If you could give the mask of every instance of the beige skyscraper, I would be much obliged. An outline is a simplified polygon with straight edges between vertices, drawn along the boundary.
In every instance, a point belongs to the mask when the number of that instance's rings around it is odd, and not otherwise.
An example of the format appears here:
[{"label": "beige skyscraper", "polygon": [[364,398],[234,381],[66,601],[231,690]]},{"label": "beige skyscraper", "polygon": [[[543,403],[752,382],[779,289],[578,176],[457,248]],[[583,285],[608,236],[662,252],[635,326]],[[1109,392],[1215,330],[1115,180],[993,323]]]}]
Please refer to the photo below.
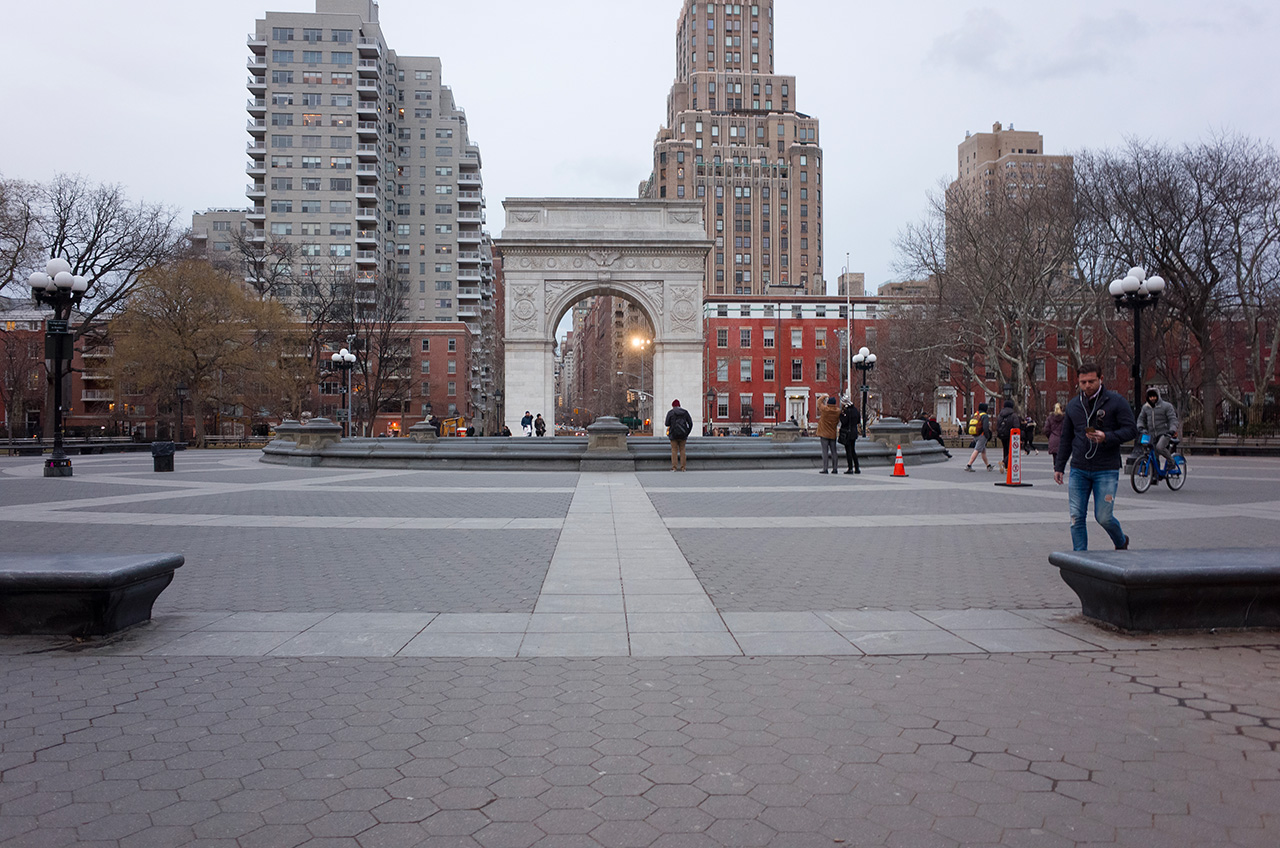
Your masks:
[{"label": "beige skyscraper", "polygon": [[817,119],[797,111],[796,78],[774,73],[774,2],[736,4],[685,1],[678,21],[676,43],[676,78],[668,98],[667,123],[655,140],[653,173],[639,188],[642,198],[704,199],[708,234],[716,243],[707,260],[706,294],[764,294],[784,288],[800,294],[823,294],[822,156]]}]

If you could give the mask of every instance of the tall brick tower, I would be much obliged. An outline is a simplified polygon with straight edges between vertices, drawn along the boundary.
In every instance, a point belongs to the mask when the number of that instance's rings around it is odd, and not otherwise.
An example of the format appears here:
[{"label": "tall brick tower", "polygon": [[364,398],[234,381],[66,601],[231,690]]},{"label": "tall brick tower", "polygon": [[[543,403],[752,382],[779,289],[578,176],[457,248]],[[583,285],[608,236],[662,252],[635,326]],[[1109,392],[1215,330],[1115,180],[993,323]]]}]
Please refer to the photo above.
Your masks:
[{"label": "tall brick tower", "polygon": [[796,78],[773,73],[774,19],[772,0],[745,4],[685,1],[676,28],[676,78],[668,97],[667,122],[655,139],[653,172],[640,186],[640,197],[704,200],[708,235],[717,241],[707,260],[706,294],[825,294],[822,266],[822,172],[817,119],[796,111]]}]

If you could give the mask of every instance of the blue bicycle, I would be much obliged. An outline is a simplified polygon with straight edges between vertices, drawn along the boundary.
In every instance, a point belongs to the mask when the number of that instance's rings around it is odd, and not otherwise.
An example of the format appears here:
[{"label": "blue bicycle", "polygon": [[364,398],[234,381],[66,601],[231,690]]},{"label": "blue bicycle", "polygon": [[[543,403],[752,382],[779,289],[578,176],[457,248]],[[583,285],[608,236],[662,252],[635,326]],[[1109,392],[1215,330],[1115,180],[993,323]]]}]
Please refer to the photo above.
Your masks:
[{"label": "blue bicycle", "polygon": [[1155,451],[1149,433],[1140,436],[1139,450],[1133,462],[1131,473],[1131,484],[1134,491],[1140,494],[1146,492],[1152,484],[1163,479],[1170,490],[1177,491],[1184,485],[1188,469],[1186,460],[1180,450],[1178,439],[1171,439],[1169,447],[1173,455],[1173,462],[1162,469],[1159,454]]}]

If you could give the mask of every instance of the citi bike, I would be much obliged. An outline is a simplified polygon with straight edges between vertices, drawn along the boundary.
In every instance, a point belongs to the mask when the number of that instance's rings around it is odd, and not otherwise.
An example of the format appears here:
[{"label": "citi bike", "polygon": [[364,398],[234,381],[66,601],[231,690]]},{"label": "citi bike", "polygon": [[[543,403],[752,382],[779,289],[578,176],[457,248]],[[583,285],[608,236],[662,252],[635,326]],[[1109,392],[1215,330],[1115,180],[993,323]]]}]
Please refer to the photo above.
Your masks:
[{"label": "citi bike", "polygon": [[1179,447],[1179,440],[1171,438],[1169,446],[1174,460],[1161,468],[1161,456],[1155,451],[1150,435],[1145,433],[1141,435],[1138,451],[1134,458],[1130,476],[1133,490],[1140,494],[1146,492],[1152,484],[1164,480],[1169,489],[1175,491],[1180,490],[1185,483],[1188,469],[1186,460]]}]

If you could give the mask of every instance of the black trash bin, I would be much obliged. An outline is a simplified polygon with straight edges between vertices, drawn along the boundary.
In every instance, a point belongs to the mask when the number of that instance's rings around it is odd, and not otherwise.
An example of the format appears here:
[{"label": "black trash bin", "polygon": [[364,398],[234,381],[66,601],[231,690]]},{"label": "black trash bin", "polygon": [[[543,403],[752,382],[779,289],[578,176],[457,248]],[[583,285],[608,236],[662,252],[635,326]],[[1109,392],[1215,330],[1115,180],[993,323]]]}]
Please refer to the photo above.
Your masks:
[{"label": "black trash bin", "polygon": [[151,449],[153,458],[153,472],[174,472],[174,464],[175,443],[171,441],[158,441],[152,443]]}]

